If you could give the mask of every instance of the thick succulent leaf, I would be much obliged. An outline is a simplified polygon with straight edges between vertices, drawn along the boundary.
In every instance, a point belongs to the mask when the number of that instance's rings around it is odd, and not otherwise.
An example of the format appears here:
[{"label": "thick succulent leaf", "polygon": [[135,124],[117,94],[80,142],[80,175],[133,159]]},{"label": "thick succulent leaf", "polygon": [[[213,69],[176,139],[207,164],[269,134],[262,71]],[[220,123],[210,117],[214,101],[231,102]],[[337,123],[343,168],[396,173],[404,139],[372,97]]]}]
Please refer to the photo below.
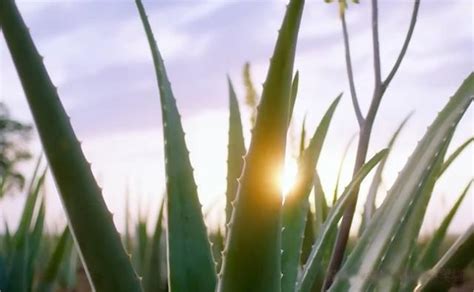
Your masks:
[{"label": "thick succulent leaf", "polygon": [[398,276],[418,235],[428,201],[449,142],[457,124],[472,101],[474,93],[474,77],[472,73],[464,82],[432,124],[401,172],[381,207],[379,208],[341,270],[336,277],[335,281],[331,287],[330,291],[365,291],[371,287],[385,291],[394,289],[399,285]]},{"label": "thick succulent leaf", "polygon": [[314,243],[315,239],[314,215],[310,208],[307,214],[306,221],[303,238],[302,247],[301,251],[300,264],[304,265],[309,257],[310,254]]},{"label": "thick succulent leaf", "polygon": [[289,117],[288,121],[291,122],[292,115],[293,113],[297,95],[298,91],[299,81],[299,71],[296,71],[295,75],[292,82],[291,89],[290,102]]},{"label": "thick succulent leaf", "polygon": [[330,210],[329,214],[318,235],[310,256],[303,270],[302,277],[298,282],[296,291],[303,292],[310,292],[315,284],[315,281],[319,273],[325,273],[319,269],[325,253],[326,254],[332,250],[332,243],[335,237],[335,233],[337,230],[337,225],[343,214],[346,204],[350,200],[350,196],[353,192],[354,188],[358,186],[367,175],[386,154],[388,150],[382,150],[366,163],[358,172],[350,183],[346,188],[341,196]]},{"label": "thick succulent leaf", "polygon": [[329,107],[319,124],[308,146],[299,159],[299,167],[297,176],[297,180],[294,187],[286,197],[283,205],[282,218],[282,253],[281,257],[282,261],[282,270],[281,287],[282,291],[294,291],[300,261],[302,244],[303,240],[307,214],[309,210],[309,204],[308,197],[313,186],[313,180],[316,172],[315,170],[324,141],[332,118],[341,97],[340,94]]},{"label": "thick succulent leaf", "polygon": [[33,177],[31,190],[28,194],[27,198],[25,202],[20,220],[19,226],[15,234],[15,240],[17,245],[21,245],[26,238],[32,224],[35,210],[38,205],[38,199],[40,191],[43,186],[44,181],[46,173],[46,169],[42,174],[42,175],[37,178]]},{"label": "thick succulent leaf", "polygon": [[78,254],[76,250],[73,242],[70,242],[70,248],[65,252],[67,253],[63,256],[64,260],[60,267],[59,275],[57,277],[57,281],[60,286],[69,290],[67,291],[73,290],[76,286],[78,275],[77,276],[78,260]]},{"label": "thick succulent leaf", "polygon": [[299,155],[300,157],[303,153],[306,147],[306,126],[305,128],[306,120],[306,115],[303,120],[301,132],[300,137],[299,151]]},{"label": "thick succulent leaf", "polygon": [[165,202],[165,198],[163,198],[158,215],[157,221],[154,232],[152,240],[149,246],[147,260],[147,264],[146,269],[144,275],[144,284],[143,284],[145,292],[157,292],[161,291],[165,288],[162,281],[161,262],[162,261],[161,254],[161,243],[163,227],[162,226]]},{"label": "thick succulent leaf", "polygon": [[[376,197],[380,184],[382,181],[382,174],[387,161],[388,155],[378,166],[375,173],[371,183],[367,197],[365,202],[361,225],[360,224],[359,235],[365,230],[366,226],[372,217],[376,209],[375,204]],[[388,144],[387,148],[390,153],[397,138],[412,114],[410,113],[402,122],[392,136]]]},{"label": "thick succulent leaf", "polygon": [[220,228],[218,228],[211,236],[211,240],[213,253],[216,264],[216,270],[220,270],[220,269],[222,265],[222,253],[224,249],[225,239],[224,240],[224,235]]},{"label": "thick succulent leaf", "polygon": [[314,176],[314,189],[313,189],[315,205],[315,231],[317,235],[321,227],[325,221],[327,217],[329,210],[324,191],[322,185],[321,180],[316,169]]},{"label": "thick succulent leaf", "polygon": [[252,133],[252,138],[248,152],[245,158],[243,173],[239,181],[239,186],[235,205],[231,220],[224,253],[224,261],[221,269],[222,273],[219,281],[218,290],[227,292],[236,291],[257,291],[261,292],[270,291],[280,291],[281,269],[280,261],[281,247],[281,191],[278,181],[284,162],[290,106],[290,99],[293,68],[298,32],[305,0],[292,0],[288,6],[279,34],[264,86],[258,110],[257,120]]},{"label": "thick succulent leaf", "polygon": [[[238,186],[238,179],[242,171],[243,163],[243,157],[246,152],[244,141],[240,111],[236,95],[230,79],[228,79],[229,93],[229,113],[230,111],[229,120],[228,145],[227,168],[227,177],[226,200],[226,224],[229,223],[232,213],[233,207],[232,205],[235,198]],[[225,233],[228,233],[227,229]]]},{"label": "thick succulent leaf", "polygon": [[134,251],[132,254],[132,262],[135,266],[135,269],[139,275],[144,275],[145,271],[146,259],[146,255],[148,243],[147,225],[147,221],[139,215],[139,219],[140,218],[135,227],[135,242]]},{"label": "thick succulent leaf", "polygon": [[33,284],[35,272],[35,266],[42,239],[44,227],[45,217],[45,202],[44,195],[39,203],[38,211],[31,231],[27,238],[28,242],[27,261],[27,265],[26,269],[27,275],[28,290],[31,290]]},{"label": "thick succulent leaf", "polygon": [[187,291],[214,291],[216,283],[216,274],[210,246],[198,196],[189,155],[185,141],[183,128],[175,100],[162,58],[155,40],[141,1],[137,0],[136,3],[147,37],[150,46],[158,83],[161,103],[165,149],[165,161],[167,196],[167,224],[168,258],[169,287],[172,292]]},{"label": "thick succulent leaf", "polygon": [[130,192],[128,186],[127,186],[125,194],[125,214],[124,218],[125,222],[124,221],[125,226],[125,230],[124,241],[125,248],[128,253],[131,253],[133,248],[132,243],[132,237],[130,233],[130,222],[131,224],[130,215]]},{"label": "thick succulent leaf", "polygon": [[140,282],[133,269],[129,259],[123,248],[120,238],[88,163],[84,156],[73,130],[68,117],[59,99],[58,93],[49,76],[24,22],[13,0],[0,1],[0,22],[6,42],[11,54],[30,107],[52,173],[55,179],[74,237],[78,244],[88,275],[96,290],[103,291],[140,291]]},{"label": "thick succulent leaf", "polygon": [[454,280],[462,274],[465,267],[473,261],[473,256],[472,252],[474,249],[474,225],[471,225],[465,233],[461,236],[458,239],[448,250],[434,267],[422,276],[415,290],[418,292],[422,291],[426,292],[437,291],[448,291],[453,284]]},{"label": "thick succulent leaf", "polygon": [[456,158],[474,141],[474,137],[471,137],[461,145],[447,158],[443,164],[439,174],[440,177],[449,167]]},{"label": "thick succulent leaf", "polygon": [[448,228],[451,222],[458,210],[463,200],[467,194],[472,183],[472,179],[465,188],[451,209],[442,222],[439,228],[435,232],[429,242],[423,250],[416,265],[416,269],[419,271],[424,271],[432,267],[436,262],[438,258],[440,248],[443,241],[447,233]]},{"label": "thick succulent leaf", "polygon": [[40,279],[38,284],[37,291],[40,292],[50,292],[55,291],[55,285],[60,269],[61,265],[67,258],[72,247],[73,242],[71,237],[70,232],[67,226],[62,233],[60,238],[46,266],[45,270]]}]

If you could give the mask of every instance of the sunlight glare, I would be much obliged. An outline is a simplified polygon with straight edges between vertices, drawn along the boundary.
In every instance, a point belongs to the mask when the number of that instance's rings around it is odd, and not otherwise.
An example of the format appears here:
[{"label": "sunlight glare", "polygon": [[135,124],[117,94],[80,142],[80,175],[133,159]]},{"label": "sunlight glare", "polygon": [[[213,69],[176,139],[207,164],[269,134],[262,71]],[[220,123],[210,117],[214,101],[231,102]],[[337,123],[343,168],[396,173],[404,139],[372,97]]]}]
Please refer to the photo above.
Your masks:
[{"label": "sunlight glare", "polygon": [[297,176],[298,168],[296,159],[292,158],[287,158],[285,162],[285,164],[280,180],[280,184],[282,189],[282,193],[283,198],[285,198],[295,185]]}]

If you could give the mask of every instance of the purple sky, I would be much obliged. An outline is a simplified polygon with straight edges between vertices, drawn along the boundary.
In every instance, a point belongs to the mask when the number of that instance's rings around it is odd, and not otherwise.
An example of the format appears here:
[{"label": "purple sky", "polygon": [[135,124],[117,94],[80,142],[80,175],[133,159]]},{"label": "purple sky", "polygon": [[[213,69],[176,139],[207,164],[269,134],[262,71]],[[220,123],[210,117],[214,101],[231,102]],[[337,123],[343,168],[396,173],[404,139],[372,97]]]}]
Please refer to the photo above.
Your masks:
[{"label": "purple sky", "polygon": [[[133,1],[52,1],[17,1],[53,80],[59,88],[60,95],[95,173],[104,187],[104,194],[109,207],[118,214],[122,212],[124,187],[128,182],[136,198],[134,208],[149,211],[151,218],[155,214],[163,189],[163,160],[161,122],[158,94],[149,48]],[[230,74],[242,102],[243,96],[241,69],[246,60],[252,63],[254,81],[260,91],[285,7],[285,1],[161,1],[145,2],[155,35],[163,55],[181,112],[201,197],[205,208],[222,207],[224,201],[227,118],[227,99],[226,74]],[[473,3],[469,0],[424,0],[421,5],[417,26],[405,60],[385,96],[374,129],[370,153],[383,147],[399,123],[411,110],[416,111],[401,136],[389,161],[384,186],[388,188],[430,123],[473,67]],[[322,0],[308,0],[303,17],[295,66],[300,72],[300,89],[295,111],[292,135],[296,138],[304,115],[308,115],[307,124],[311,132],[329,104],[341,90],[345,94],[332,124],[319,166],[326,192],[332,192],[335,176],[343,148],[357,128],[348,90],[340,25],[337,15],[337,6],[325,4]],[[363,111],[367,110],[373,86],[369,0],[357,5],[350,5],[347,15],[358,93]],[[407,29],[413,1],[381,1],[379,7],[382,70],[384,77],[395,61]],[[470,147],[441,180],[436,188],[424,229],[429,231],[435,228],[473,174],[473,151]],[[0,43],[0,99],[6,102],[15,117],[31,122],[31,116],[9,54],[2,36]],[[473,222],[474,199],[471,191],[454,222],[452,230],[459,231]],[[51,228],[62,225],[56,221],[64,217],[51,179],[48,184],[49,222]],[[459,127],[452,145],[457,146],[473,134],[473,112],[470,108]],[[23,198],[7,198],[0,205],[9,222],[15,222]],[[349,178],[353,161],[353,148],[343,176],[344,184]],[[248,129],[248,113],[241,102],[245,125]],[[119,215],[116,224],[123,226]]]}]

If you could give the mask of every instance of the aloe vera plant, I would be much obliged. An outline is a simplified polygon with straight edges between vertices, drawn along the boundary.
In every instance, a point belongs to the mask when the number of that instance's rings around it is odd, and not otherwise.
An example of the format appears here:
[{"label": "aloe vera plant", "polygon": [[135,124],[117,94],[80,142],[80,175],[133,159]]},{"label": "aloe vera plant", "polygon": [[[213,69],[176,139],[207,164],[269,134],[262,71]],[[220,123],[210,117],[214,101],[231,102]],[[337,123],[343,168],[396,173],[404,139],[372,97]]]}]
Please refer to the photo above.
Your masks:
[{"label": "aloe vera plant", "polygon": [[57,91],[50,78],[39,54],[14,2],[10,0],[1,0],[0,5],[0,21],[3,33],[26,95],[51,171],[56,181],[72,232],[91,281],[97,290],[116,291],[140,291],[140,282],[123,247],[118,233],[114,225],[111,214],[108,210],[102,196],[101,191],[95,180],[90,168],[72,128],[68,117],[60,101]]},{"label": "aloe vera plant", "polygon": [[[470,74],[440,113],[419,143],[380,207],[375,208],[374,199],[388,155],[404,121],[390,142],[388,148],[378,152],[365,163],[371,130],[382,95],[398,69],[414,29],[413,20],[399,59],[385,80],[381,81],[378,45],[374,45],[376,76],[376,86],[373,103],[366,118],[362,117],[355,93],[344,13],[345,1],[340,1],[341,14],[351,95],[361,129],[358,156],[353,178],[339,196],[338,191],[338,177],[333,202],[326,201],[317,164],[330,123],[341,96],[330,104],[307,147],[305,143],[306,131],[302,133],[296,185],[283,201],[278,180],[285,161],[288,129],[298,94],[299,73],[293,71],[298,32],[303,12],[304,0],[291,0],[281,27],[258,107],[249,149],[245,148],[238,100],[229,77],[229,123],[225,228],[209,236],[202,212],[180,115],[165,66],[142,2],[136,0],[137,9],[149,44],[158,85],[163,126],[166,180],[166,194],[161,206],[153,235],[149,239],[146,221],[138,222],[135,246],[128,226],[129,222],[127,210],[125,244],[132,257],[127,254],[60,100],[13,0],[0,0],[0,23],[34,117],[52,174],[57,184],[68,220],[68,225],[55,248],[44,275],[40,278],[38,290],[50,291],[59,275],[61,258],[72,251],[72,238],[87,272],[92,289],[99,291],[164,291],[162,264],[166,261],[168,290],[173,292],[202,291],[239,292],[243,291],[296,292],[310,292],[328,288],[332,291],[408,291],[418,285],[417,290],[428,291],[438,282],[448,288],[450,284],[439,277],[444,270],[454,269],[460,272],[473,257],[467,253],[472,246],[472,227],[442,256],[437,253],[448,226],[466,194],[470,184],[465,189],[428,245],[423,249],[417,244],[420,228],[437,179],[472,141],[472,137],[446,158],[446,153],[459,121],[472,102],[474,94],[474,74]],[[45,205],[38,192],[45,175],[36,174],[37,178],[28,198],[18,232],[4,237],[2,247],[20,246],[8,264],[12,267],[5,272],[3,258],[0,253],[0,280],[13,275],[7,287],[0,281],[0,289],[26,291],[33,288],[30,262],[21,261],[25,256],[36,257],[44,223]],[[353,249],[346,248],[343,239],[350,225],[361,182],[378,165],[373,185],[367,204],[364,225]],[[417,280],[401,286],[398,276],[413,270]],[[377,42],[377,1],[373,1],[374,38]],[[161,256],[163,237],[166,237],[166,259]],[[314,195],[314,208],[309,202],[311,191]],[[414,19],[420,2],[415,0]],[[143,286],[135,269],[144,277]],[[250,80],[247,65],[246,84]],[[27,254],[25,246],[35,251]],[[334,268],[343,262],[341,271]],[[223,249],[221,257],[215,255]]]}]

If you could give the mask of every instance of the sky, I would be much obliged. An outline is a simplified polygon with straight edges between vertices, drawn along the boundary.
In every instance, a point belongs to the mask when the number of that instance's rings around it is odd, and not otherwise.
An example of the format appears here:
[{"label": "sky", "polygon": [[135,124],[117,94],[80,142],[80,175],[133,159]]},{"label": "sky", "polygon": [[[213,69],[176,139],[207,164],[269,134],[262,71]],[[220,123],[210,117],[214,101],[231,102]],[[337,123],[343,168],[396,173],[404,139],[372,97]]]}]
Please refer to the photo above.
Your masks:
[{"label": "sky", "polygon": [[[156,215],[164,189],[164,159],[159,97],[149,47],[133,1],[84,0],[52,1],[17,0],[18,5],[60,96],[98,181],[103,187],[105,199],[119,229],[124,227],[123,215],[126,188],[131,191],[133,218],[147,214],[152,221]],[[181,114],[197,182],[199,195],[211,225],[223,219],[226,167],[228,104],[227,74],[233,80],[240,101],[247,145],[250,139],[249,111],[243,103],[244,89],[241,74],[244,63],[251,62],[253,79],[260,93],[286,5],[285,1],[255,0],[161,1],[144,1],[156,38],[164,59]],[[474,67],[473,22],[474,4],[469,0],[422,0],[415,32],[406,57],[383,99],[373,131],[369,156],[384,147],[399,124],[410,112],[414,112],[389,158],[379,202],[438,112]],[[341,30],[337,5],[326,4],[321,0],[307,0],[299,36],[295,66],[300,71],[300,83],[290,138],[296,140],[304,116],[309,132],[313,131],[329,104],[341,92],[345,93],[330,128],[318,167],[326,194],[332,193],[341,156],[346,144],[357,131],[357,124],[350,99],[346,74]],[[350,5],[346,16],[349,30],[356,86],[363,112],[367,112],[373,88],[373,72],[369,1],[363,0],[357,5]],[[470,147],[453,165],[436,186],[423,228],[425,233],[435,229],[474,173],[474,151]],[[387,76],[399,52],[408,27],[413,1],[380,0],[379,8],[382,75]],[[32,118],[2,34],[0,38],[0,100],[7,104],[15,118],[32,123]],[[52,231],[61,229],[64,223],[64,214],[52,180],[50,176],[47,181],[47,225]],[[450,232],[460,232],[474,222],[474,197],[472,189],[454,220]],[[0,220],[6,219],[12,227],[16,224],[24,199],[23,195],[0,200]],[[453,139],[452,146],[457,146],[474,134],[474,115],[471,107],[465,115]],[[349,182],[354,159],[355,145],[351,146],[340,187]],[[36,136],[31,144],[36,155],[40,154],[40,144]],[[366,191],[366,185],[361,192],[360,208]],[[27,173],[31,173],[31,164],[23,166]]]}]

